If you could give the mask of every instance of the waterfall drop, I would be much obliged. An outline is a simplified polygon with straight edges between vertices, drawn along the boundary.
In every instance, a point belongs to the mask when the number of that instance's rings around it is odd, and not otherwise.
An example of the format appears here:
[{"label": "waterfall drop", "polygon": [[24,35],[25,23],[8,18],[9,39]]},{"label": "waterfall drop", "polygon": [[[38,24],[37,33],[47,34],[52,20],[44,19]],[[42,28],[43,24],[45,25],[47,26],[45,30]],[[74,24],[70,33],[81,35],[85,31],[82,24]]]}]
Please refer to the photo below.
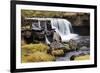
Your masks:
[{"label": "waterfall drop", "polygon": [[78,35],[73,33],[72,26],[70,22],[65,19],[53,19],[52,22],[52,28],[55,29],[56,33],[60,35],[62,42],[65,42],[70,40],[71,39],[75,39],[79,36]]}]

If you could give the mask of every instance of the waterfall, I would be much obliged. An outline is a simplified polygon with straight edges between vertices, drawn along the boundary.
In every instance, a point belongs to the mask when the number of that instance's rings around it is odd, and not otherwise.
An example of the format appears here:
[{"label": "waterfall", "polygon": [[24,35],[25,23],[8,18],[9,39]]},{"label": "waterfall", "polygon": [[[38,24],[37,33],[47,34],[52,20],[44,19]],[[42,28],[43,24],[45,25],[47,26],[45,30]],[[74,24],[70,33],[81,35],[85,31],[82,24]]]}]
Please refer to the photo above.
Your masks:
[{"label": "waterfall", "polygon": [[72,27],[70,22],[64,19],[53,19],[51,25],[52,23],[52,28],[55,29],[56,33],[60,35],[62,42],[65,42],[70,40],[71,39],[77,39],[75,38],[79,35],[75,34],[73,34],[73,32]]},{"label": "waterfall", "polygon": [[[37,30],[41,30],[42,26],[40,26],[40,22],[41,23],[40,21],[43,21],[45,22],[41,24],[45,26],[45,27],[42,28],[46,31],[48,30],[46,21],[49,20],[51,23],[51,27],[53,30],[54,28],[56,32],[60,37],[62,42],[66,42],[70,40],[71,39],[78,39],[78,35],[73,33],[72,25],[71,24],[68,20],[64,19],[57,18],[31,18],[34,20],[35,19],[36,20],[37,19],[39,21],[37,22],[32,23],[32,29]],[[45,34],[45,39],[46,43],[50,44],[50,42],[47,36]]]},{"label": "waterfall", "polygon": [[45,42],[48,44],[50,44],[50,42],[45,34]]}]

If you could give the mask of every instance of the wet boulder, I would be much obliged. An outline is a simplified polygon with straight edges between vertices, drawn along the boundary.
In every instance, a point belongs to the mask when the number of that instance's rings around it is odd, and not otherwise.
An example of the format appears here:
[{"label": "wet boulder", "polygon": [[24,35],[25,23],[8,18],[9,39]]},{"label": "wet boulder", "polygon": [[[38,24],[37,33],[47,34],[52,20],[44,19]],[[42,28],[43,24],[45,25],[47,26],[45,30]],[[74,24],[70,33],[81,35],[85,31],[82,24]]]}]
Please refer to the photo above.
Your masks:
[{"label": "wet boulder", "polygon": [[68,43],[71,50],[77,50],[78,46],[78,44],[75,40],[71,39],[71,41],[70,39]]},{"label": "wet boulder", "polygon": [[63,44],[59,42],[55,41],[53,41],[50,45],[51,52],[50,53],[55,56],[61,56],[65,54],[65,48]]},{"label": "wet boulder", "polygon": [[71,51],[71,49],[68,43],[67,43],[65,44],[64,45],[64,51],[67,52]]},{"label": "wet boulder", "polygon": [[85,46],[83,46],[79,48],[81,49],[79,50],[86,51],[90,50],[91,49]]},{"label": "wet boulder", "polygon": [[55,41],[51,43],[50,46],[52,49],[64,48],[64,45],[62,43]]}]

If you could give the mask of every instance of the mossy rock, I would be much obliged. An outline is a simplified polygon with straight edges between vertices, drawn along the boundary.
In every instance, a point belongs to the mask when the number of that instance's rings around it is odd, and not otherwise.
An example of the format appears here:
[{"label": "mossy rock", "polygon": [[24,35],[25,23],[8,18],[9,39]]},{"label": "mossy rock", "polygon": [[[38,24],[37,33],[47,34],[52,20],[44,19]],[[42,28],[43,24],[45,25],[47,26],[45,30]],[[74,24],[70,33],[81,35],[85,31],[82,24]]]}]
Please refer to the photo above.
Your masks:
[{"label": "mossy rock", "polygon": [[70,44],[64,44],[64,49],[66,52],[71,50],[70,46],[68,45]]},{"label": "mossy rock", "polygon": [[73,59],[76,60],[89,60],[90,59],[90,55],[84,55],[82,56],[77,56]]},{"label": "mossy rock", "polygon": [[65,54],[63,49],[59,49],[55,50],[52,50],[51,53],[52,55],[57,56],[63,56]]},{"label": "mossy rock", "polygon": [[77,50],[78,46],[78,44],[75,40],[71,39],[71,41],[70,39],[68,43],[71,50]]}]

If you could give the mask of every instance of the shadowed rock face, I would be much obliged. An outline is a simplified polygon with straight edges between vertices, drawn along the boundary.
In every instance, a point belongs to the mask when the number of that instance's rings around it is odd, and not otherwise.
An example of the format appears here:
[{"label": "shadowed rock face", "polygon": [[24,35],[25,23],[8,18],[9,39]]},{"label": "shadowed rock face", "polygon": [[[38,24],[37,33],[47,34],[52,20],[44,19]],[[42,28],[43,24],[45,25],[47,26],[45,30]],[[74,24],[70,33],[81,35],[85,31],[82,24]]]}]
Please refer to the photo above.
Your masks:
[{"label": "shadowed rock face", "polygon": [[90,34],[90,26],[72,26],[74,31],[74,33],[78,34],[82,36],[89,36]]}]

